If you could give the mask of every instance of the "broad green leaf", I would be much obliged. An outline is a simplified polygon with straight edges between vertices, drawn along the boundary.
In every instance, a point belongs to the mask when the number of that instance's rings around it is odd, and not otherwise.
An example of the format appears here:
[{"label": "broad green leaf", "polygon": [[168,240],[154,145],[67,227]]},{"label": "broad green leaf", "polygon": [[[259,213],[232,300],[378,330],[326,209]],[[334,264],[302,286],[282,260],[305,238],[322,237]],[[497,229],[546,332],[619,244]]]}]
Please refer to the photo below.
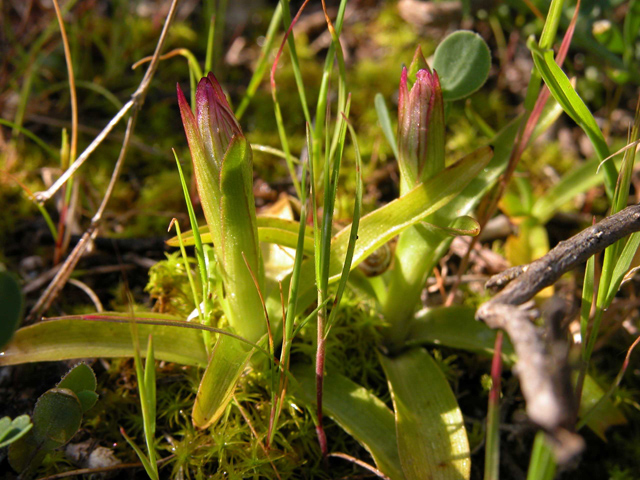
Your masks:
[{"label": "broad green leaf", "polygon": [[[592,143],[598,156],[601,161],[609,156],[609,149],[604,137],[593,116],[570,82],[567,76],[555,62],[553,50],[543,50],[536,45],[534,40],[530,37],[527,44],[533,55],[534,64],[540,73],[551,93],[569,116],[581,127]],[[616,184],[617,174],[615,167],[611,162],[604,162],[605,183],[609,196],[613,193]]]},{"label": "broad green leaf", "polygon": [[455,397],[443,373],[427,351],[418,346],[392,358],[381,355],[382,364],[385,371],[391,392],[396,416],[396,430],[400,460],[406,478],[418,480],[454,480],[469,479],[471,466],[469,445],[462,415]]},{"label": "broad green leaf", "polygon": [[448,226],[441,226],[425,222],[419,223],[426,228],[442,234],[445,236],[477,236],[480,232],[480,225],[473,217],[466,215],[455,218]]},{"label": "broad green leaf", "polygon": [[16,280],[13,275],[6,271],[0,271],[0,304],[2,307],[0,310],[0,349],[9,342],[17,328],[21,320],[23,309],[23,296],[20,288]]},{"label": "broad green leaf", "polygon": [[195,426],[199,428],[205,428],[218,420],[228,405],[238,380],[250,360],[253,350],[248,348],[237,340],[226,336],[219,336],[211,355],[210,361],[201,381],[193,408],[192,419]]},{"label": "broad green leaf", "polygon": [[[489,357],[493,356],[496,332],[475,319],[475,309],[462,306],[438,307],[419,312],[411,324],[407,341],[407,345],[419,345],[426,344],[456,348],[485,355]],[[608,427],[625,423],[625,418],[609,398],[599,406],[596,413],[589,419],[587,425],[598,435],[604,438],[604,433]],[[588,373],[585,378],[579,416],[586,414],[604,395],[604,391]],[[506,335],[503,341],[502,358],[506,365],[512,366],[517,359],[511,343]]]},{"label": "broad green leaf", "polygon": [[[364,446],[374,458],[377,467],[392,480],[404,480],[398,452],[393,412],[379,399],[366,389],[343,376],[328,372],[324,379],[323,396],[323,412],[337,423]],[[292,393],[294,397],[299,398],[309,405],[315,404],[316,399],[315,372],[313,367],[298,365],[293,367],[291,371],[299,385]]]},{"label": "broad green leaf", "polygon": [[[407,194],[361,218],[352,265],[353,269],[376,249],[402,231],[443,207],[452,200],[486,167],[493,155],[490,147],[482,147],[427,181],[418,185]],[[331,253],[330,278],[333,282],[339,278],[346,253],[351,226],[348,226],[336,234],[332,242]]]},{"label": "broad green leaf", "polygon": [[12,420],[8,416],[0,419],[0,448],[5,447],[14,442],[30,431],[33,426],[30,419],[29,415],[21,415]]},{"label": "broad green leaf", "polygon": [[441,82],[444,99],[448,101],[457,100],[468,96],[480,88],[487,79],[491,63],[491,55],[488,47],[480,35],[472,32],[463,30],[454,32],[438,45],[435,52],[433,68],[437,73]]},{"label": "broad green leaf", "polygon": [[[489,328],[483,323],[475,320],[475,309],[468,307],[455,305],[450,307],[436,307],[420,311],[412,322],[407,339],[407,345],[419,345],[430,344],[460,349],[493,357],[496,331]],[[515,353],[509,339],[505,336],[503,343],[502,353],[503,361],[513,364],[516,359]]]},{"label": "broad green leaf", "polygon": [[[275,243],[287,247],[296,248],[299,223],[295,221],[269,216],[257,216],[258,234],[260,242],[271,243]],[[313,233],[311,229],[307,229],[304,239],[304,251],[306,255],[313,254]],[[207,225],[199,226],[202,241],[205,243],[212,243],[212,238]],[[187,231],[182,234],[182,238],[184,246],[190,246],[195,244],[193,231]],[[180,246],[177,236],[170,239],[166,242],[169,246],[176,247]]]},{"label": "broad green leaf", "polygon": [[[54,361],[74,359],[102,357],[133,357],[133,348],[129,323],[130,316],[126,314],[99,314],[103,317],[125,320],[125,323],[99,322],[72,318],[44,321],[18,330],[12,341],[0,354],[0,366],[43,361]],[[148,325],[138,324],[138,337],[144,346],[149,334],[153,334],[154,338],[155,355],[157,359],[174,362],[186,365],[205,366],[208,362],[208,358],[200,330],[170,326]],[[156,320],[166,319],[176,320],[176,318],[164,315],[145,314],[149,319]],[[141,354],[146,355],[144,349]],[[184,322],[187,328],[189,323]]]}]

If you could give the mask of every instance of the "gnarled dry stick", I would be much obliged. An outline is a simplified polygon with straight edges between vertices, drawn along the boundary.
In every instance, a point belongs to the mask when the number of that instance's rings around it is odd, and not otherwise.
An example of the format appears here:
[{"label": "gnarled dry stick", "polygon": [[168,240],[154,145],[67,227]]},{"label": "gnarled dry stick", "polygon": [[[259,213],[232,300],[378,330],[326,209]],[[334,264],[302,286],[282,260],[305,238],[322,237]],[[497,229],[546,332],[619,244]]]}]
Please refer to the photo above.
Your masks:
[{"label": "gnarled dry stick", "polygon": [[89,151],[92,145],[94,150],[129,108],[133,108],[132,113],[128,120],[123,143],[110,180],[100,206],[92,219],[90,227],[86,230],[81,239],[66,260],[28,315],[28,320],[36,317],[49,307],[68,280],[79,260],[98,233],[104,212],[111,196],[126,156],[138,113],[143,103],[152,78],[157,68],[160,54],[167,36],[168,31],[176,12],[178,0],[171,0],[171,4],[151,62],[140,85],[133,95],[131,100],[126,104],[104,130],[96,138],[90,146],[58,180],[48,191],[36,194],[37,199],[42,202],[49,198],[66,182],[86,159],[93,150]]},{"label": "gnarled dry stick", "polygon": [[519,377],[522,391],[527,403],[527,412],[531,420],[553,434],[558,433],[566,438],[567,431],[572,429],[575,418],[573,399],[567,392],[570,387],[568,377],[544,339],[543,332],[530,321],[539,314],[523,305],[543,289],[553,284],[566,272],[573,269],[610,245],[630,234],[640,230],[640,205],[634,205],[606,218],[571,238],[560,243],[546,255],[528,265],[509,269],[491,278],[486,287],[499,289],[506,285],[504,289],[489,301],[480,306],[475,316],[492,328],[504,329],[509,335],[519,359],[514,369]]}]

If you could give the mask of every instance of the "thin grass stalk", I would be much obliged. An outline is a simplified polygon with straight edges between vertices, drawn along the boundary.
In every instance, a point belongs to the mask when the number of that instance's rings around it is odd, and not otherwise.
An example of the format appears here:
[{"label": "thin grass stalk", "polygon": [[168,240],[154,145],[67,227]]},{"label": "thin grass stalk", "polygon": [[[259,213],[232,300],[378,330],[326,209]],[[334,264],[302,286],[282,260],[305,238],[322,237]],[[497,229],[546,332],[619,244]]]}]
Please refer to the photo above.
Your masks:
[{"label": "thin grass stalk", "polygon": [[[180,250],[185,267],[186,272],[192,293],[193,300],[197,310],[200,323],[204,323],[197,292],[196,286],[191,273],[191,269],[183,242],[180,226],[176,218],[173,218],[170,223],[168,230],[169,232],[172,226],[175,227],[179,243]],[[205,342],[210,341],[210,337],[205,336]]]},{"label": "thin grass stalk", "polygon": [[270,80],[272,93],[272,97],[274,105],[274,111],[276,118],[276,123],[281,143],[286,156],[285,158],[294,187],[299,199],[302,195],[300,186],[295,169],[293,160],[290,151],[280,107],[277,97],[277,91],[275,77],[276,69],[286,41],[291,35],[293,27],[299,18],[302,12],[310,0],[305,0],[298,12],[286,31],[271,69]]},{"label": "thin grass stalk", "polygon": [[[208,72],[213,71],[213,55],[215,35],[216,25],[215,20],[215,16],[211,16],[209,20],[209,25],[207,41],[207,47],[205,57],[205,66],[204,71]],[[198,78],[201,78],[201,74]]]},{"label": "thin grass stalk", "polygon": [[553,452],[545,437],[545,432],[539,431],[535,438],[527,476],[527,480],[553,480],[556,469],[556,464]]},{"label": "thin grass stalk", "polygon": [[492,383],[489,395],[485,447],[485,461],[484,480],[499,480],[500,453],[500,438],[499,434],[500,412],[500,398],[501,384],[502,362],[502,355],[503,332],[499,331],[497,334],[494,346],[494,354],[492,362],[491,373]]},{"label": "thin grass stalk", "polygon": [[[312,124],[312,120],[309,111],[304,84],[301,72],[295,44],[295,39],[292,30],[294,24],[297,19],[292,22],[289,6],[289,0],[280,0],[282,7],[282,16],[284,28],[285,31],[290,32],[286,35],[295,80],[299,96],[305,119],[308,124]],[[300,8],[296,17],[298,17],[306,5],[307,1],[306,0]]]},{"label": "thin grass stalk", "polygon": [[[576,388],[576,392],[582,392],[583,384],[586,373],[598,336],[603,315],[611,303],[619,287],[619,283],[615,285],[614,274],[624,248],[631,239],[622,239],[605,249],[604,256],[595,303],[595,312],[587,337],[583,338],[582,362]],[[625,150],[614,194],[610,213],[614,214],[626,207],[632,172],[634,167],[636,148]],[[634,125],[628,137],[628,142],[637,139],[640,133],[640,100],[637,107]],[[585,305],[582,310],[587,310]]]},{"label": "thin grass stalk", "polygon": [[[322,144],[322,131],[327,110],[326,104],[330,80],[333,70],[335,50],[337,46],[333,40],[332,35],[332,41],[329,47],[325,61],[322,78],[321,80],[316,108],[316,113],[315,126],[313,132],[314,143],[315,149],[312,156],[318,161],[320,161]],[[341,0],[339,7],[335,25],[335,34],[339,37],[342,27],[346,8],[347,0]],[[313,166],[319,173],[319,163]],[[319,182],[322,180],[312,177],[314,182]]]},{"label": "thin grass stalk", "polygon": [[248,85],[244,96],[235,112],[236,118],[240,120],[254,96],[263,78],[267,68],[268,62],[268,55],[274,45],[276,34],[278,30],[278,26],[282,19],[282,2],[279,2],[275,10],[268,28],[254,72]]},{"label": "thin grass stalk", "polygon": [[[68,75],[68,80],[70,93],[71,113],[71,139],[69,147],[68,155],[61,155],[62,169],[66,170],[70,162],[75,160],[77,150],[78,130],[78,106],[73,65],[69,43],[61,11],[58,0],[53,0],[54,7],[60,30]],[[63,199],[60,214],[58,229],[59,233],[54,255],[54,263],[58,263],[65,250],[65,244],[67,244],[70,237],[70,232],[65,232],[68,220],[67,215],[71,198],[73,185],[70,181],[64,188],[66,190],[63,195]]]},{"label": "thin grass stalk", "polygon": [[[306,227],[307,207],[307,184],[306,182],[308,161],[303,166],[301,181],[302,181],[302,190],[300,218],[300,224],[298,234],[298,242],[291,277],[286,312],[283,316],[283,343],[280,358],[280,362],[281,372],[278,387],[278,396],[272,407],[272,412],[267,439],[267,446],[271,445],[281,411],[283,401],[287,386],[287,378],[286,374],[289,370],[290,357],[291,349],[294,337],[294,324],[296,315],[299,285],[301,268],[304,257],[304,240]],[[306,137],[310,140],[309,133]],[[307,133],[310,131],[307,127]]]}]

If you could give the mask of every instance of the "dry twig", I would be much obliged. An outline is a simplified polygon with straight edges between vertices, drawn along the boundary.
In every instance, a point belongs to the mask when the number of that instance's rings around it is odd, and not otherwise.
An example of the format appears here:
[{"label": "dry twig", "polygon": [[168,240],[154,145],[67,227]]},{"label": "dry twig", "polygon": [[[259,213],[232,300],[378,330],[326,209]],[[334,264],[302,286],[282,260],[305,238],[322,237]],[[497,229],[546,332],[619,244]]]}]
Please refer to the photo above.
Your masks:
[{"label": "dry twig", "polygon": [[[527,412],[530,419],[550,433],[558,445],[560,453],[565,453],[567,457],[582,445],[581,439],[572,433],[575,416],[574,396],[566,369],[566,355],[559,361],[557,338],[552,338],[553,346],[546,341],[542,330],[530,321],[538,316],[538,312],[530,308],[530,300],[541,290],[552,285],[566,272],[573,269],[610,245],[630,234],[640,230],[640,204],[627,208],[602,220],[566,241],[561,242],[545,256],[527,265],[509,269],[492,277],[487,283],[487,288],[503,290],[479,308],[475,316],[492,328],[505,330],[509,335],[519,359],[514,369],[519,377],[522,391],[527,403]],[[558,322],[557,313],[551,313],[550,329],[555,329]]]},{"label": "dry twig", "polygon": [[140,111],[159,61],[159,57],[165,42],[169,28],[176,13],[178,0],[172,0],[170,7],[151,62],[138,88],[134,93],[132,97],[87,148],[74,162],[68,170],[45,192],[36,193],[36,199],[41,203],[50,198],[77,170],[104,139],[115,125],[124,117],[128,110],[132,108],[132,113],[128,120],[124,140],[108,186],[101,204],[92,219],[91,224],[56,275],[29,314],[29,318],[35,318],[48,308],[66,283],[77,263],[93,240],[97,237],[99,226],[119,175],[126,156],[139,111]]}]

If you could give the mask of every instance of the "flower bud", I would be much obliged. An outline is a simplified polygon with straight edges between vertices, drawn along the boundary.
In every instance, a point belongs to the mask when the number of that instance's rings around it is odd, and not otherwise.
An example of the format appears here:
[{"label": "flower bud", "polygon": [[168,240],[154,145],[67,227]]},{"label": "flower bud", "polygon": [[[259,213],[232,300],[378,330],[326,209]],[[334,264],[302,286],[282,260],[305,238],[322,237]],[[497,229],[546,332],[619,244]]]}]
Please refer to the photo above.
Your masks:
[{"label": "flower bud", "polygon": [[437,73],[424,69],[417,70],[415,82],[409,91],[407,68],[403,67],[400,81],[398,107],[398,140],[399,162],[401,177],[401,194],[405,193],[414,187],[417,182],[421,182],[433,176],[444,168],[444,106],[441,87]]},{"label": "flower bud", "polygon": [[220,300],[228,320],[236,332],[251,341],[257,341],[267,330],[260,296],[256,287],[264,289],[264,269],[259,247],[253,189],[252,154],[250,146],[245,137],[216,78],[211,73],[199,81],[196,94],[196,114],[194,115],[179,85],[177,89],[180,111],[192,158],[197,187],[202,206],[213,240],[215,252],[224,286],[223,296]]}]

